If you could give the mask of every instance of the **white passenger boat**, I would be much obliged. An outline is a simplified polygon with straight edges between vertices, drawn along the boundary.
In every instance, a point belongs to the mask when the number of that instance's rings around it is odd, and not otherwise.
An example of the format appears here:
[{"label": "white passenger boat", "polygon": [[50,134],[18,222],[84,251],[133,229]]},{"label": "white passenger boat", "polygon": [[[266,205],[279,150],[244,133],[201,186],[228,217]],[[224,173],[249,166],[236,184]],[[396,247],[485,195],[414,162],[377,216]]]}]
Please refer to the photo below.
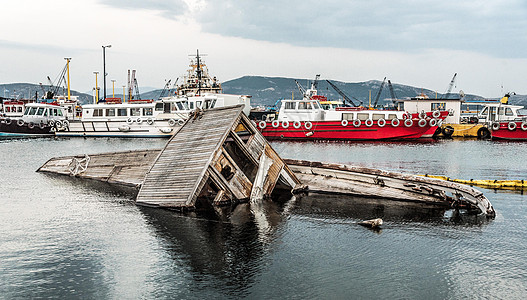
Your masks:
[{"label": "white passenger boat", "polygon": [[221,84],[217,82],[215,78],[211,78],[205,65],[197,54],[195,61],[191,60],[190,69],[184,81],[172,95],[155,100],[132,100],[122,103],[120,98],[107,98],[106,101],[82,106],[82,111],[69,121],[69,127],[63,131],[57,131],[57,136],[125,137],[152,137],[156,138],[169,137],[182,125],[193,111],[197,109],[204,110],[214,108],[241,104],[245,105],[244,111],[248,116],[250,112],[250,96],[221,94]]}]

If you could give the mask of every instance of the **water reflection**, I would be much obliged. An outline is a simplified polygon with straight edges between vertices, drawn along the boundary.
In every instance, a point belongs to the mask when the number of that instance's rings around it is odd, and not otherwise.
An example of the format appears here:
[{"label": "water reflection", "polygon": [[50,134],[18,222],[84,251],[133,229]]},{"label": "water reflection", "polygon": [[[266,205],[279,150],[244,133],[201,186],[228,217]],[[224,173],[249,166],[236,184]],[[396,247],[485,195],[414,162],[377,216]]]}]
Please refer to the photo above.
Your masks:
[{"label": "water reflection", "polygon": [[[281,206],[271,201],[265,201],[257,205],[239,204],[233,209],[228,208],[218,209],[214,215],[199,213],[184,215],[171,211],[142,207],[141,210],[147,221],[154,229],[157,236],[164,241],[167,253],[175,260],[183,260],[190,268],[190,272],[194,280],[198,285],[191,288],[202,293],[204,289],[211,289],[222,292],[231,296],[246,296],[250,287],[255,283],[258,274],[265,265],[262,260],[267,254],[276,237],[276,230],[283,220],[281,213]],[[212,276],[214,280],[206,280]]]}]

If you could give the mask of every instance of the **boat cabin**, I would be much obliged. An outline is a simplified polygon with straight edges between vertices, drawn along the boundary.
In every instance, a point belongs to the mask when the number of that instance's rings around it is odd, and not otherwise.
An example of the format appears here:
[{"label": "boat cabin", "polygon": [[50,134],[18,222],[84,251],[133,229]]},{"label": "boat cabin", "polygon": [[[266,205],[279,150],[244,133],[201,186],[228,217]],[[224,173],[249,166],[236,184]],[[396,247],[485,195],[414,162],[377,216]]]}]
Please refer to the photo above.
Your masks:
[{"label": "boat cabin", "polygon": [[458,124],[460,123],[461,111],[461,106],[464,100],[458,99],[444,99],[430,98],[421,96],[408,99],[397,100],[397,104],[398,110],[402,110],[411,113],[419,113],[423,111],[448,111],[450,112],[444,121],[445,123]]},{"label": "boat cabin", "polygon": [[24,102],[20,101],[7,101],[2,103],[1,112],[5,117],[20,117],[23,115],[24,111]]},{"label": "boat cabin", "polygon": [[93,121],[97,120],[102,121],[126,121],[130,120],[134,121],[138,118],[142,118],[146,119],[154,117],[154,103],[109,103],[105,104],[94,104],[84,105],[82,108],[82,115],[81,119],[84,121]]},{"label": "boat cabin", "polygon": [[324,110],[320,104],[318,100],[297,100],[282,100],[280,110],[278,116],[278,121],[319,121],[324,119]]},{"label": "boat cabin", "polygon": [[43,123],[47,124],[49,120],[66,120],[66,113],[65,108],[55,104],[39,103],[30,103],[26,104],[24,114],[20,119],[27,123],[35,123],[33,124]]},{"label": "boat cabin", "polygon": [[481,111],[477,114],[478,122],[483,123],[497,121],[520,121],[527,120],[527,110],[522,106],[504,104],[499,102],[499,103],[486,104]]}]

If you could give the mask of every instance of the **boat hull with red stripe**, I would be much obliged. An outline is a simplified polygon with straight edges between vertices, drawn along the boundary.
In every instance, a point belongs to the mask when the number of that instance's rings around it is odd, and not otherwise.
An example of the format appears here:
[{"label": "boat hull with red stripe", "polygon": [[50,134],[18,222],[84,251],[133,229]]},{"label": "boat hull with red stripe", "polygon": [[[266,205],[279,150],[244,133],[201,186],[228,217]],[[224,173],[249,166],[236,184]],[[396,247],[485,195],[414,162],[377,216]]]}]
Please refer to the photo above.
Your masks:
[{"label": "boat hull with red stripe", "polygon": [[496,122],[490,125],[492,139],[514,140],[523,141],[527,141],[527,121],[511,121],[507,122]]}]

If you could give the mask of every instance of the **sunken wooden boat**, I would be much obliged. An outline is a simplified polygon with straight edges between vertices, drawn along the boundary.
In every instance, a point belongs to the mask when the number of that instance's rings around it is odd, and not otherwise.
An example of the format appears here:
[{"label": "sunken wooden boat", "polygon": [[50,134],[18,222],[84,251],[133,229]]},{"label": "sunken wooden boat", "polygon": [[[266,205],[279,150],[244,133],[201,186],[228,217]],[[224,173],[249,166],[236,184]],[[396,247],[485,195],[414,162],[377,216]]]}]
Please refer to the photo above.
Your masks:
[{"label": "sunken wooden boat", "polygon": [[244,201],[270,198],[275,193],[318,193],[338,195],[350,195],[438,205],[465,209],[490,216],[496,215],[492,205],[480,191],[466,185],[413,175],[337,164],[282,159],[260,133],[256,127],[242,112],[243,106],[233,106],[197,112],[187,120],[162,149],[130,151],[58,157],[49,160],[37,171],[97,180],[117,185],[138,188],[136,203],[140,205],[172,209],[185,211],[239,203]]}]

